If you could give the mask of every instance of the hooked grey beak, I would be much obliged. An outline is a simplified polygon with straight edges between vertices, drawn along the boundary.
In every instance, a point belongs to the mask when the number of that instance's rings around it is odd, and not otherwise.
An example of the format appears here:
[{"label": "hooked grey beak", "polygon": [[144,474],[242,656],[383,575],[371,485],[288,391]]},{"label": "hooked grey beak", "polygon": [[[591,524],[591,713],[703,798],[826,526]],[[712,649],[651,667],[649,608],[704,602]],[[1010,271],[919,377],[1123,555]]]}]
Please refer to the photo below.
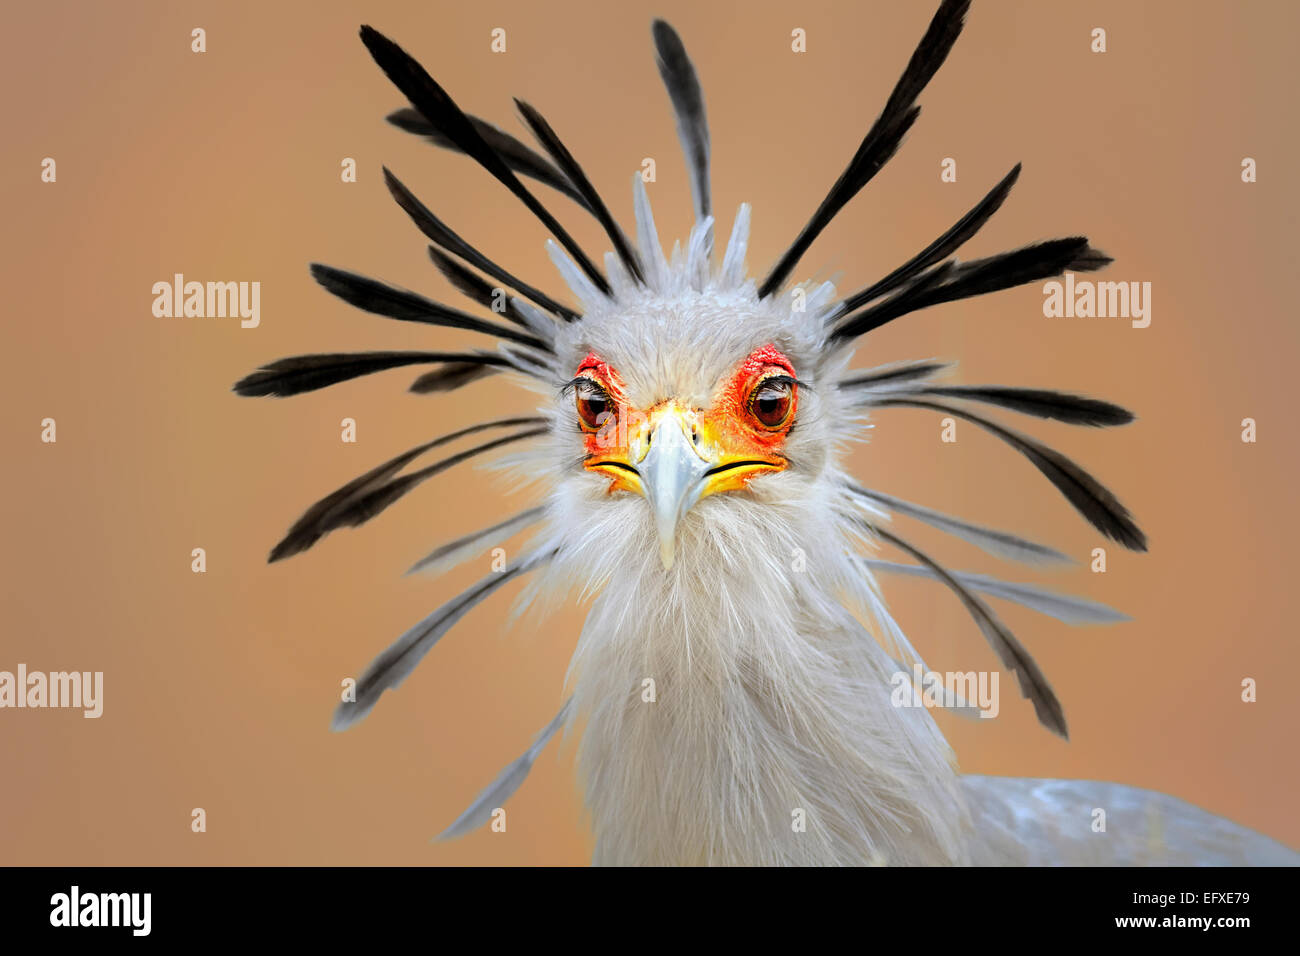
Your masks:
[{"label": "hooked grey beak", "polygon": [[637,467],[646,497],[651,507],[659,537],[661,560],[665,569],[671,568],[674,561],[675,531],[679,522],[701,497],[706,484],[704,480],[712,465],[698,454],[685,430],[686,426],[677,415],[668,414],[663,417],[652,434],[649,451]]}]

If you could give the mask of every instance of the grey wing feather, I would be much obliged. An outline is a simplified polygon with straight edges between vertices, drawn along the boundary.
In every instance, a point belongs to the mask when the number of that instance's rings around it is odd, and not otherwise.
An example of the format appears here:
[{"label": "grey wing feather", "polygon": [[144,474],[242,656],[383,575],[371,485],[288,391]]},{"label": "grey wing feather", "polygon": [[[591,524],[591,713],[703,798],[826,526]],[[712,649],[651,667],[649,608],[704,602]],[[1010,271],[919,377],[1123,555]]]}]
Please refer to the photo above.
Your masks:
[{"label": "grey wing feather", "polygon": [[[1071,625],[1106,624],[1131,620],[1127,615],[1106,605],[1088,599],[1056,593],[1027,584],[1003,581],[989,576],[965,572],[949,572],[964,586],[990,596],[1016,603]],[[933,579],[937,576],[927,567],[875,559],[861,559],[870,570],[924,577]]]},{"label": "grey wing feather", "polygon": [[999,558],[1027,563],[1070,563],[1072,559],[1053,548],[1024,539],[1012,534],[980,526],[912,502],[908,502],[888,494],[856,485],[849,485],[851,490],[861,496],[877,502],[889,511],[916,519],[962,539]]},{"label": "grey wing feather", "polygon": [[399,687],[433,646],[469,611],[510,580],[533,569],[553,557],[553,552],[529,555],[500,573],[494,573],[440,607],[407,631],[377,657],[372,662],[357,682],[355,700],[346,700],[337,705],[330,728],[335,731],[346,730],[367,716],[385,691]]},{"label": "grey wing feather", "polygon": [[503,541],[540,520],[544,513],[544,507],[537,506],[516,514],[490,527],[481,529],[439,546],[411,567],[407,573],[421,572],[434,574],[441,573],[462,561],[466,560]]},{"label": "grey wing feather", "polygon": [[552,721],[539,734],[526,752],[506,767],[492,783],[480,793],[466,810],[445,830],[434,839],[438,841],[452,839],[467,834],[488,822],[495,809],[503,805],[523,783],[536,759],[550,740],[565,723],[573,702],[571,696]]},{"label": "grey wing feather", "polygon": [[[1263,835],[1172,796],[1122,784],[1092,781],[1019,778],[970,775],[962,777],[962,787],[969,804],[973,826],[969,849],[971,864],[987,866],[1017,865],[1128,866],[1300,866],[1300,854]],[[1097,809],[1105,810],[1105,831],[1094,830]]]}]

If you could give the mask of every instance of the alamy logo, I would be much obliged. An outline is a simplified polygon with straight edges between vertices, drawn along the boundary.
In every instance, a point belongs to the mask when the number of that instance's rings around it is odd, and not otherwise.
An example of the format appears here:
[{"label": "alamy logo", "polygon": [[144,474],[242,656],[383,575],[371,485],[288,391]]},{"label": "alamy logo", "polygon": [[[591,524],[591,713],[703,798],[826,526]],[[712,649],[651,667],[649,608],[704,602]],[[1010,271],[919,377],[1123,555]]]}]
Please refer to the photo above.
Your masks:
[{"label": "alamy logo", "polygon": [[201,282],[184,280],[183,274],[176,273],[172,282],[160,281],[153,284],[151,293],[155,296],[152,308],[154,317],[196,317],[200,318],[239,317],[241,328],[256,328],[260,323],[260,281]]},{"label": "alamy logo", "polygon": [[1147,328],[1151,322],[1151,281],[1139,282],[1076,280],[1074,273],[1066,272],[1063,282],[1054,280],[1043,284],[1044,296],[1043,315],[1050,318],[1067,317],[1093,318],[1129,318],[1133,328]]},{"label": "alamy logo", "polygon": [[923,671],[919,663],[913,665],[913,672],[897,671],[891,677],[891,704],[898,708],[919,707],[977,711],[981,718],[995,718],[999,712],[999,675],[997,671],[945,672]]},{"label": "alamy logo", "polygon": [[0,671],[0,708],[82,708],[86,718],[99,718],[103,711],[103,672],[28,672],[26,663],[18,663],[17,672]]},{"label": "alamy logo", "polygon": [[151,930],[151,893],[81,893],[78,886],[73,885],[69,893],[56,893],[51,898],[50,924],[55,927],[131,927],[134,936],[148,936]]}]

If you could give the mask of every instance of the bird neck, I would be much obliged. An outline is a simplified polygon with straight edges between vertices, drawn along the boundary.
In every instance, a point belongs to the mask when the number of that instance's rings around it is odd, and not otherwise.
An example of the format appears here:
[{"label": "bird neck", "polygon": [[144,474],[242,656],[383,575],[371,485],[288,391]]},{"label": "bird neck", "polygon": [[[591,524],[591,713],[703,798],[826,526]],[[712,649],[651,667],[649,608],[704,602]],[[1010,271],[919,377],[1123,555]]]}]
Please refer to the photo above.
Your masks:
[{"label": "bird neck", "polygon": [[734,563],[611,575],[589,616],[572,663],[577,712],[587,715],[578,759],[596,835],[595,862],[614,864],[791,864],[946,863],[959,861],[967,822],[950,750],[926,710],[891,706],[891,678],[897,667],[856,620],[806,575],[772,574],[770,580],[754,580],[769,563],[750,560],[741,571]]}]

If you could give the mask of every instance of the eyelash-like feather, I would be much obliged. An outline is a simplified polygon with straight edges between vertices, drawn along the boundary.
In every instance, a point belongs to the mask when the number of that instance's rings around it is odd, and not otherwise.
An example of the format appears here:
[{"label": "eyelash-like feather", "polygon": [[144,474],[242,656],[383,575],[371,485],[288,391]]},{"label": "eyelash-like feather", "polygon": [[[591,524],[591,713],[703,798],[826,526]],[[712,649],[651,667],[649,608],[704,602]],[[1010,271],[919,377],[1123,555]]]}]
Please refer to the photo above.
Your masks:
[{"label": "eyelash-like feather", "polygon": [[611,401],[608,391],[596,381],[588,376],[578,376],[559,387],[559,395],[563,398],[583,387],[587,387]]},{"label": "eyelash-like feather", "polygon": [[804,383],[794,377],[789,375],[780,374],[767,377],[761,380],[756,386],[753,391],[755,395],[763,388],[769,385],[776,384],[787,384],[793,387],[806,387]]}]

